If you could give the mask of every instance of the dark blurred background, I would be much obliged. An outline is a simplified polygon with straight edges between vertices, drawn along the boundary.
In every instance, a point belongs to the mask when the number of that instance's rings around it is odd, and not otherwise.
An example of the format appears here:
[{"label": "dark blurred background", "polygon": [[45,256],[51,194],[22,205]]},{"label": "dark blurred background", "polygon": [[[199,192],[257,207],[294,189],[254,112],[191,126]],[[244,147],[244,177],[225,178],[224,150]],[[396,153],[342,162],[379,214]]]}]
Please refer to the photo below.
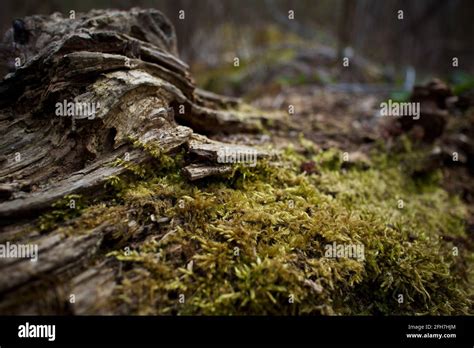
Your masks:
[{"label": "dark blurred background", "polygon": [[[406,79],[418,79],[423,76],[452,77],[454,71],[459,76],[473,73],[474,1],[470,0],[241,0],[114,0],[24,0],[20,1],[2,0],[0,15],[2,32],[6,31],[11,24],[12,19],[35,14],[50,14],[57,11],[67,15],[70,9],[80,13],[95,8],[109,8],[128,9],[135,6],[156,8],[164,12],[175,25],[181,58],[190,64],[199,81],[199,72],[220,66],[224,63],[232,62],[233,57],[238,57],[243,61],[250,61],[270,47],[278,47],[280,56],[286,53],[280,49],[293,45],[303,46],[307,52],[298,51],[300,55],[308,55],[308,50],[316,48],[328,59],[344,56],[356,57],[362,65],[368,61],[377,63],[378,73],[389,80],[403,84]],[[209,76],[203,76],[201,82],[211,89],[219,89],[210,82]],[[452,57],[459,58],[459,67],[453,70]],[[295,20],[288,20],[288,10],[294,10]],[[185,20],[178,18],[179,10],[185,10]],[[403,10],[403,20],[398,19],[398,10]],[[326,78],[321,73],[318,80]],[[355,80],[365,80],[356,75]],[[313,64],[318,64],[318,60],[313,60]]]}]

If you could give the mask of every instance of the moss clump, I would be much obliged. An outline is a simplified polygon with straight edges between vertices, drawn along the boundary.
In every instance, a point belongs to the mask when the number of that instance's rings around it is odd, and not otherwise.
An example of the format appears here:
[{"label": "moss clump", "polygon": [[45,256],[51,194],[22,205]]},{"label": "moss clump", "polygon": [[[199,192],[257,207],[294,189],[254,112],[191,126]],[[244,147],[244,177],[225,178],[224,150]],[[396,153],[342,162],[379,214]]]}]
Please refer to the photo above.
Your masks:
[{"label": "moss clump", "polygon": [[[136,163],[118,158],[110,165],[115,166],[122,166],[127,169],[127,173],[120,176],[115,175],[108,177],[104,185],[104,190],[92,198],[87,198],[82,195],[74,194],[67,195],[57,201],[51,205],[51,210],[43,214],[38,218],[37,225],[40,232],[47,232],[52,230],[58,228],[64,231],[71,231],[74,224],[75,231],[87,230],[96,226],[98,221],[110,220],[110,216],[118,218],[114,212],[117,208],[113,206],[120,205],[127,207],[123,199],[123,194],[130,191],[131,187],[135,187],[135,183],[142,183],[157,177],[165,176],[174,177],[179,177],[179,171],[183,164],[184,153],[182,150],[172,155],[165,154],[152,143],[145,144],[133,138],[128,138],[133,147],[147,152],[151,156],[152,160],[144,163]],[[65,229],[61,224],[66,222],[70,225]],[[85,212],[84,218],[77,219]]]},{"label": "moss clump", "polygon": [[61,223],[72,219],[79,216],[86,205],[85,201],[81,195],[73,194],[65,196],[61,199],[52,204],[52,210],[49,212],[44,214],[39,217],[37,225],[41,233],[42,232],[46,232],[51,230]]},{"label": "moss clump", "polygon": [[[130,253],[118,250],[109,254],[127,265],[123,281],[114,300],[126,305],[127,312],[142,314],[438,314],[472,314],[471,289],[473,252],[451,241],[466,238],[463,224],[464,210],[461,203],[431,182],[418,183],[399,166],[399,159],[373,155],[371,168],[353,167],[349,170],[341,169],[341,154],[334,150],[322,152],[307,158],[289,149],[282,157],[282,167],[272,167],[263,161],[254,168],[238,167],[229,178],[190,184],[180,177],[179,171],[172,169],[165,175],[132,184],[123,194],[123,204],[137,212],[139,222],[151,226],[145,239],[132,244]],[[326,252],[329,244],[348,246],[364,246],[363,259],[347,256],[329,257]],[[300,164],[309,159],[318,163],[318,174],[307,175],[299,173]]]}]

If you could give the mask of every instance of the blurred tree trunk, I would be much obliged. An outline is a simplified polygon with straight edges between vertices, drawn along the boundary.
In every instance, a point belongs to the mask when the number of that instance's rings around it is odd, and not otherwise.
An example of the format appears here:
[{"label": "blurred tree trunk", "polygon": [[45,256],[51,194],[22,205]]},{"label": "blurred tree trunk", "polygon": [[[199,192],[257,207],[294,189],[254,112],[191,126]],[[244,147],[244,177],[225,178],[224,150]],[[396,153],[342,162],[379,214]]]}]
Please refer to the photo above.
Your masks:
[{"label": "blurred tree trunk", "polygon": [[343,57],[345,48],[351,46],[352,42],[352,32],[354,25],[354,18],[356,7],[356,0],[344,0],[341,5],[342,7],[342,12],[339,20],[338,29],[338,45],[337,49],[339,61]]}]

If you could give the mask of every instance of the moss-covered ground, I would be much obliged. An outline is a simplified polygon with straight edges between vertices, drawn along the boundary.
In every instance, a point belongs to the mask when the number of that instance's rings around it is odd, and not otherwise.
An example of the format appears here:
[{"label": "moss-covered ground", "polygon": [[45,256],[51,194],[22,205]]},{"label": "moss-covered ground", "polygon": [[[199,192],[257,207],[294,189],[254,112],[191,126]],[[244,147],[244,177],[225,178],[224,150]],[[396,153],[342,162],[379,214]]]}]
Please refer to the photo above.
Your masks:
[{"label": "moss-covered ground", "polygon": [[[408,152],[389,155],[382,149],[373,151],[369,163],[345,162],[345,154],[335,149],[296,151],[290,144],[279,158],[278,165],[261,161],[255,168],[237,167],[232,175],[191,183],[180,174],[184,159],[181,154],[171,157],[155,154],[156,163],[146,168],[131,168],[135,175],[133,180],[112,178],[114,200],[84,208],[75,225],[90,228],[108,219],[116,220],[116,226],[123,225],[128,234],[125,242],[113,244],[106,257],[120,264],[122,281],[110,301],[128,314],[196,314],[219,315],[256,314],[294,315],[301,314],[361,315],[366,314],[472,314],[473,254],[463,223],[465,211],[462,203],[455,197],[450,197],[438,184],[439,172],[414,180],[410,174],[410,167],[424,155]],[[363,246],[363,257],[352,257],[346,254],[330,255],[326,253],[328,245]],[[136,236],[130,226],[146,226],[146,232]],[[309,173],[300,170],[305,163],[312,163]]]}]

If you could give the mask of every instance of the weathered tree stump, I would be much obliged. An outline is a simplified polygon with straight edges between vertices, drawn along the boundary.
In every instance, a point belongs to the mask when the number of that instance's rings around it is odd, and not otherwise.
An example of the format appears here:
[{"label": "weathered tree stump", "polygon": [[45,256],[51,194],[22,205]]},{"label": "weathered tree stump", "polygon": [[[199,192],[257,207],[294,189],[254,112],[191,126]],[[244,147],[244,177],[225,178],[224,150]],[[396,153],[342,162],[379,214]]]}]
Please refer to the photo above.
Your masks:
[{"label": "weathered tree stump", "polygon": [[[101,243],[118,227],[114,218],[85,234],[70,236],[57,230],[41,235],[31,222],[42,212],[50,208],[52,203],[70,194],[98,194],[109,177],[124,175],[125,167],[112,165],[116,160],[127,156],[127,160],[136,163],[153,160],[145,151],[133,147],[131,139],[144,144],[151,144],[165,154],[183,148],[196,155],[197,160],[184,170],[191,180],[229,171],[229,165],[218,163],[216,153],[224,144],[209,140],[204,136],[215,133],[257,132],[265,116],[239,111],[239,101],[196,89],[188,70],[188,66],[177,57],[177,43],[174,28],[166,17],[157,10],[133,9],[129,11],[94,11],[84,14],[77,14],[75,20],[58,15],[24,17],[22,25],[13,27],[5,35],[2,47],[5,52],[4,62],[13,70],[0,83],[0,216],[1,222],[0,243],[34,243],[38,245],[40,261],[0,259],[0,313],[108,313],[99,303],[113,290],[116,273],[100,257]],[[74,306],[67,301],[67,294],[78,293]],[[268,155],[259,150],[258,157]]]}]

